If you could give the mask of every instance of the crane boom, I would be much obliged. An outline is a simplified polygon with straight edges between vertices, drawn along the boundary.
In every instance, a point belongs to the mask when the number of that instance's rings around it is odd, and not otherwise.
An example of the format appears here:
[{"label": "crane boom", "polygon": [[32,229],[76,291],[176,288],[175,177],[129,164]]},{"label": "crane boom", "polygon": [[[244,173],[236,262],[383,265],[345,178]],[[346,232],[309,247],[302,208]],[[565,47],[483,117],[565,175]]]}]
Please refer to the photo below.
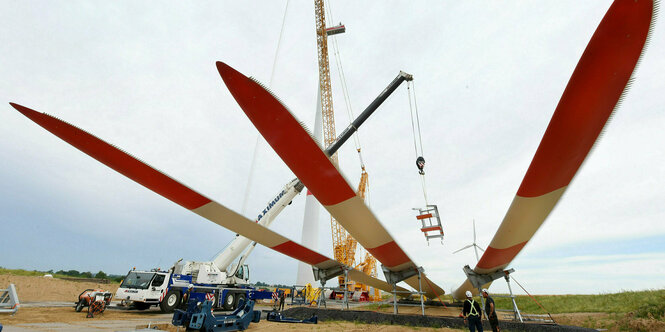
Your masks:
[{"label": "crane boom", "polygon": [[[256,222],[268,228],[272,222],[283,209],[290,204],[294,197],[298,195],[303,190],[303,184],[297,179],[292,179],[284,188],[272,201],[268,203],[266,207],[257,217]],[[255,245],[252,240],[238,234],[227,246],[224,250],[217,255],[212,261],[215,266],[221,271],[226,271],[236,259],[249,247]],[[250,251],[243,256],[246,258]],[[232,276],[235,273],[227,273]],[[239,263],[233,270],[242,263]]]}]

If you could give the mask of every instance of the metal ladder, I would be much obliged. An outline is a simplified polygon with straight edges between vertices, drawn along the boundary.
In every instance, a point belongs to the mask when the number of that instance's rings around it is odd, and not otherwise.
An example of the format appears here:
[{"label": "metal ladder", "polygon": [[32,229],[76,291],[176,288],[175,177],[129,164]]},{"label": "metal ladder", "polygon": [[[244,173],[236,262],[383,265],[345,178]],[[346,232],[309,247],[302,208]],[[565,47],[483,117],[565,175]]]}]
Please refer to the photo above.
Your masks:
[{"label": "metal ladder", "polygon": [[443,231],[437,205],[428,205],[424,208],[415,208],[413,209],[419,211],[419,215],[415,218],[421,222],[421,229],[429,245],[429,240],[435,238],[439,238],[442,244],[443,242],[444,233]]}]

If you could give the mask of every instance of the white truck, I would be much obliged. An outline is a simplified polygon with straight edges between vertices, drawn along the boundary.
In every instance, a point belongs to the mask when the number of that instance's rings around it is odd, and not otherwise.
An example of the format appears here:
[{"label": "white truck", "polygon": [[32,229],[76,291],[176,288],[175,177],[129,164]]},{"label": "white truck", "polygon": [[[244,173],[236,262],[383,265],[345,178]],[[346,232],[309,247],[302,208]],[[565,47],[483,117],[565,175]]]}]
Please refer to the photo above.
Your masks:
[{"label": "white truck", "polygon": [[[180,260],[167,271],[158,270],[144,271],[130,270],[115,294],[115,298],[133,303],[138,310],[144,310],[154,305],[158,305],[162,312],[172,312],[176,308],[190,299],[195,299],[199,301],[212,300],[214,307],[233,311],[237,306],[239,299],[268,299],[272,297],[272,292],[257,290],[249,284],[249,266],[243,263],[257,244],[243,236],[237,234],[224,250],[211,261],[207,262],[184,261]],[[264,226],[268,227],[279,213],[302,191],[303,185],[299,180],[294,179],[286,185],[282,191],[274,198],[258,216],[256,222]],[[234,263],[239,256],[238,261]]]}]

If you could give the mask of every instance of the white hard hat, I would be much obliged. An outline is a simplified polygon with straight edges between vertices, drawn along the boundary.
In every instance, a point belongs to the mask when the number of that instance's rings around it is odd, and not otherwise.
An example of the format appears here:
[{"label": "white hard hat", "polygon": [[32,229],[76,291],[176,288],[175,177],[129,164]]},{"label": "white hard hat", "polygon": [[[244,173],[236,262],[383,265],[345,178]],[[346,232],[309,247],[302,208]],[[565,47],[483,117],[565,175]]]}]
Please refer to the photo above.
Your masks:
[{"label": "white hard hat", "polygon": [[488,291],[485,287],[484,289],[483,287],[482,292],[487,293],[488,293]]},{"label": "white hard hat", "polygon": [[471,291],[466,291],[465,295],[467,296],[465,297],[472,297],[472,295]]}]

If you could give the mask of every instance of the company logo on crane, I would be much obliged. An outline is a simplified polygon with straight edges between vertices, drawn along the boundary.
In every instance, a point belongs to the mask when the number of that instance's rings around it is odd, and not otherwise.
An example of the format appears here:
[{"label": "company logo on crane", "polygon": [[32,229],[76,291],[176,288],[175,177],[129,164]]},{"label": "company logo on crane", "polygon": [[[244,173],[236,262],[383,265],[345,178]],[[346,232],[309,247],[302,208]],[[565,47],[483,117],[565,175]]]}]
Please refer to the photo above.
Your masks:
[{"label": "company logo on crane", "polygon": [[277,203],[286,193],[283,189],[266,207],[262,212],[257,218],[257,222],[261,220],[268,212],[271,208],[277,204]]}]

